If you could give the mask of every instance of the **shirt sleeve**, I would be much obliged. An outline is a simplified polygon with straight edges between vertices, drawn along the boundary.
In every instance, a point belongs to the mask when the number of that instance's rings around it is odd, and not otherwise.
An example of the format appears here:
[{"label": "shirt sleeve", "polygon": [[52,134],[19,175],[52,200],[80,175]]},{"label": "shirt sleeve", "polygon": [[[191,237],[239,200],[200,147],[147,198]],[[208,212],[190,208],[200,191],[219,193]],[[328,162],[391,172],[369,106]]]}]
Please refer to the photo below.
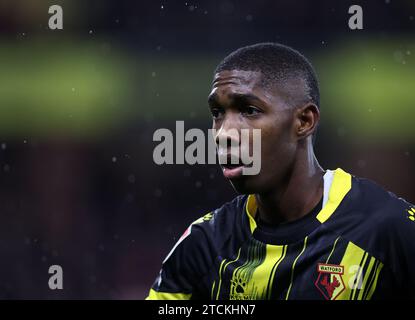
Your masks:
[{"label": "shirt sleeve", "polygon": [[211,254],[205,231],[198,224],[192,223],[186,230],[163,261],[161,270],[147,296],[145,300],[185,300],[194,299],[200,295],[200,286],[201,278],[207,273],[208,269],[212,262]]},{"label": "shirt sleeve", "polygon": [[394,219],[389,224],[389,257],[388,261],[398,286],[399,295],[409,299],[415,299],[415,206],[401,198],[395,202],[393,210]]}]

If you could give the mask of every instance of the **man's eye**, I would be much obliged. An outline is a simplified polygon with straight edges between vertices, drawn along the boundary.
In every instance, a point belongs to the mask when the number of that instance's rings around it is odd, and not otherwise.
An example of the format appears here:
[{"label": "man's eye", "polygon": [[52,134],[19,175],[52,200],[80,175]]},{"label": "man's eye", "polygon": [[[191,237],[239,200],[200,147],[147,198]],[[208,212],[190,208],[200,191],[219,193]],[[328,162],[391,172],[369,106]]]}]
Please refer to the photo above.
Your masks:
[{"label": "man's eye", "polygon": [[255,115],[261,113],[261,111],[257,108],[252,106],[248,106],[244,108],[243,113],[247,115]]},{"label": "man's eye", "polygon": [[213,118],[216,119],[222,116],[223,114],[223,110],[220,108],[211,108],[211,113]]}]

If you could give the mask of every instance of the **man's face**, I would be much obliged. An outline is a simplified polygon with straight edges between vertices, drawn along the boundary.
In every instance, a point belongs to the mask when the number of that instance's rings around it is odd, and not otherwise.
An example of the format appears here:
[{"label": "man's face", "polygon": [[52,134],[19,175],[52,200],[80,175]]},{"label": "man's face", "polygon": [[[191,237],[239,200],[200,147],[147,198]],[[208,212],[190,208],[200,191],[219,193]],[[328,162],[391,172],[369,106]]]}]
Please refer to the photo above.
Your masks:
[{"label": "man's face", "polygon": [[[241,141],[241,129],[249,129],[250,134],[255,129],[261,129],[261,150],[260,155],[261,169],[258,175],[244,175],[242,171],[243,165],[230,165],[230,161],[225,165],[221,165],[224,175],[238,192],[246,194],[257,193],[266,193],[283,183],[294,161],[297,143],[294,126],[294,108],[286,104],[282,98],[282,94],[275,88],[265,88],[261,82],[261,72],[234,70],[220,72],[215,75],[211,91],[208,100],[213,119],[213,127],[216,131],[214,137],[220,155],[230,156],[231,152],[230,146],[232,141],[242,149],[248,148],[252,155],[253,145],[252,133],[247,141]],[[223,141],[228,141],[228,148],[223,147]]]}]

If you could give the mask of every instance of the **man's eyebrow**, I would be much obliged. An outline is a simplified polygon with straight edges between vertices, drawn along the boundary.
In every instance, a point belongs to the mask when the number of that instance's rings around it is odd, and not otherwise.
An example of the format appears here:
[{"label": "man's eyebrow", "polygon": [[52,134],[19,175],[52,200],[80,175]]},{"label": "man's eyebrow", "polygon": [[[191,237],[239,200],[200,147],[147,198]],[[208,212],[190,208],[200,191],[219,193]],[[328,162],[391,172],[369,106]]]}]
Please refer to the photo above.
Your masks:
[{"label": "man's eyebrow", "polygon": [[228,96],[235,104],[241,104],[246,103],[251,101],[258,102],[262,102],[262,100],[257,96],[253,94],[249,93],[233,93]]},{"label": "man's eyebrow", "polygon": [[[242,104],[247,103],[251,101],[258,102],[263,102],[260,98],[253,94],[247,93],[232,93],[228,95],[228,97],[232,102],[234,104]],[[208,97],[208,102],[209,106],[219,106],[220,104],[218,100],[218,96],[215,92]]]}]

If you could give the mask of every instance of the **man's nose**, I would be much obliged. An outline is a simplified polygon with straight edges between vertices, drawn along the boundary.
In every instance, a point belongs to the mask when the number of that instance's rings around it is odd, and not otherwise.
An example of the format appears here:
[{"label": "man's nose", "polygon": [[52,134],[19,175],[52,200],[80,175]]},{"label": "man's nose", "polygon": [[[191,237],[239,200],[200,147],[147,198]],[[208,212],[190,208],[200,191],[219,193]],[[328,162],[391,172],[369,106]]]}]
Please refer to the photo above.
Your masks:
[{"label": "man's nose", "polygon": [[230,147],[231,145],[235,146],[239,146],[240,142],[240,125],[236,115],[227,115],[223,121],[219,129],[216,134],[215,141],[218,147]]}]

